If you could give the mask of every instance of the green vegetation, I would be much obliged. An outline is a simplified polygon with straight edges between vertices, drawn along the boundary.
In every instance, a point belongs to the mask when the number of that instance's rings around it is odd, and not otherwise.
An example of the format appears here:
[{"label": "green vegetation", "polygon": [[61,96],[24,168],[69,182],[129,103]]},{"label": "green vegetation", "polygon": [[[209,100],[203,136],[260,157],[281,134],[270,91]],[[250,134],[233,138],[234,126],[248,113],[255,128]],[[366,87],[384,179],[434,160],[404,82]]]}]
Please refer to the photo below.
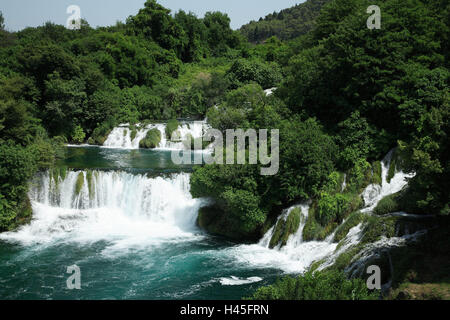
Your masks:
[{"label": "green vegetation", "polygon": [[372,293],[368,290],[365,282],[360,279],[354,279],[348,280],[344,272],[329,271],[331,272],[309,272],[296,278],[287,277],[278,281],[273,285],[259,288],[251,299],[258,300],[373,300],[377,298],[377,293]]},{"label": "green vegetation", "polygon": [[169,120],[166,126],[166,136],[168,140],[177,140],[178,135],[175,133],[180,125],[178,121],[175,119],[171,119],[173,120]]},{"label": "green vegetation", "polygon": [[294,234],[298,231],[301,221],[303,217],[300,208],[294,208],[289,214],[286,218],[286,220],[280,219],[276,225],[274,231],[274,233],[270,241],[269,248],[273,248],[279,245],[282,247],[285,246],[290,236]]},{"label": "green vegetation", "polygon": [[148,131],[146,137],[140,141],[139,146],[141,148],[153,149],[159,146],[159,145],[161,141],[161,133],[159,130],[155,128]]},{"label": "green vegetation", "polygon": [[366,218],[366,216],[362,213],[358,211],[357,211],[353,213],[336,229],[336,231],[333,242],[339,242],[346,237],[349,231],[354,227],[363,222]]},{"label": "green vegetation", "polygon": [[379,215],[383,215],[400,211],[400,208],[398,202],[398,194],[394,194],[385,197],[379,202],[373,211],[374,214]]},{"label": "green vegetation", "polygon": [[77,177],[77,178],[75,186],[75,196],[81,195],[80,194],[84,185],[84,176],[83,172],[80,172]]},{"label": "green vegetation", "polygon": [[[102,144],[112,129],[120,123],[130,123],[131,137],[136,135],[135,124],[149,119],[169,121],[166,134],[169,139],[179,126],[178,118],[208,118],[209,125],[223,132],[227,129],[278,129],[280,133],[280,166],[278,174],[266,177],[260,174],[261,165],[205,165],[194,168],[190,183],[193,197],[210,197],[214,203],[199,213],[198,225],[211,232],[238,240],[256,240],[288,205],[308,200],[312,203],[303,234],[304,240],[323,239],[337,229],[335,241],[341,241],[353,226],[365,220],[361,246],[418,227],[397,217],[383,216],[362,217],[358,211],[361,205],[360,194],[368,184],[381,184],[381,158],[396,147],[388,175],[388,182],[399,169],[416,174],[401,193],[382,200],[374,211],[380,215],[401,209],[417,214],[446,216],[450,215],[450,178],[448,133],[450,129],[449,14],[450,7],[439,0],[387,0],[379,3],[383,17],[381,30],[369,30],[366,26],[368,2],[363,0],[311,0],[243,27],[240,32],[231,30],[229,17],[219,12],[207,12],[203,18],[181,11],[173,14],[154,0],[148,0],[137,14],[111,27],[91,28],[85,20],[80,30],[71,30],[51,23],[17,32],[5,31],[3,17],[0,13],[0,231],[10,230],[29,219],[31,211],[27,194],[29,181],[37,171],[53,167],[57,158],[62,156],[61,145],[68,142]],[[358,282],[343,280],[341,275],[326,273],[284,280],[277,285],[258,291],[258,298],[368,298]],[[298,227],[300,215],[292,214],[285,223],[277,225],[272,245],[283,244]],[[141,147],[155,148],[161,140],[160,132],[150,130]],[[340,270],[356,253],[356,248],[337,259]],[[84,182],[80,173],[77,180],[76,194],[80,193]],[[277,87],[275,94],[267,97],[262,89]],[[343,173],[346,173],[346,188],[342,191]],[[265,42],[257,45],[247,42],[242,33],[252,42]],[[428,238],[441,244],[446,239]],[[405,261],[416,254],[405,254]]]},{"label": "green vegetation", "polygon": [[130,138],[132,142],[135,138],[137,134],[137,130],[136,126],[131,126],[130,131]]},{"label": "green vegetation", "polygon": [[92,200],[93,198],[94,200],[95,192],[93,181],[93,172],[90,170],[88,170],[86,174],[86,177],[89,194],[89,198]]},{"label": "green vegetation", "polygon": [[312,30],[315,24],[315,20],[319,14],[320,10],[325,3],[330,2],[330,0],[310,0],[290,8],[286,9],[268,15],[264,18],[260,18],[259,21],[252,21],[248,24],[241,27],[240,31],[250,42],[257,43],[261,43],[270,37],[275,36],[283,40],[289,40],[305,34]]}]

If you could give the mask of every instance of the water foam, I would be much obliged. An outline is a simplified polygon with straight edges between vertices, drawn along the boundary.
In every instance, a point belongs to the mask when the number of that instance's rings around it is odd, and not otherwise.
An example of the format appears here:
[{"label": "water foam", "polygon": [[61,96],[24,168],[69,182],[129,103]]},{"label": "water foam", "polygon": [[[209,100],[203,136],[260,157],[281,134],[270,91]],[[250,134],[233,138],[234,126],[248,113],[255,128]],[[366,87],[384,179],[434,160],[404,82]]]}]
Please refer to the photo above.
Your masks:
[{"label": "water foam", "polygon": [[128,124],[123,124],[116,128],[114,128],[107,138],[102,147],[120,149],[139,149],[139,144],[146,136],[149,131],[153,129],[159,130],[161,134],[161,141],[156,150],[185,150],[187,149],[185,141],[190,137],[195,139],[203,137],[207,130],[210,128],[205,120],[203,121],[198,121],[182,122],[172,137],[167,137],[166,132],[166,123],[155,124],[151,124],[141,128],[139,124],[136,127],[136,136],[131,140],[131,130]]},{"label": "water foam", "polygon": [[255,283],[262,281],[263,279],[259,277],[255,277],[241,278],[233,276],[229,277],[223,277],[219,279],[219,282],[224,286],[231,286],[244,285],[248,284]]},{"label": "water foam", "polygon": [[391,150],[381,162],[382,170],[382,185],[374,184],[369,185],[363,192],[362,195],[365,204],[365,208],[360,211],[365,212],[371,212],[377,205],[380,200],[389,195],[394,194],[402,190],[408,183],[408,179],[414,177],[416,174],[407,174],[402,171],[395,172],[395,174],[389,183],[387,180],[394,150]]},{"label": "water foam", "polygon": [[[165,241],[186,241],[200,238],[195,223],[198,211],[202,204],[202,200],[191,199],[188,173],[181,173],[165,178],[161,177],[149,178],[144,175],[135,175],[124,172],[111,172],[93,171],[92,175],[85,171],[69,171],[64,179],[52,177],[48,172],[40,174],[36,179],[29,193],[33,209],[33,219],[31,223],[22,227],[18,231],[1,234],[0,239],[24,244],[68,242],[85,242],[89,243],[103,240],[110,241],[109,253],[122,250],[132,246],[156,245]],[[81,176],[83,183],[77,195],[77,181]]]}]

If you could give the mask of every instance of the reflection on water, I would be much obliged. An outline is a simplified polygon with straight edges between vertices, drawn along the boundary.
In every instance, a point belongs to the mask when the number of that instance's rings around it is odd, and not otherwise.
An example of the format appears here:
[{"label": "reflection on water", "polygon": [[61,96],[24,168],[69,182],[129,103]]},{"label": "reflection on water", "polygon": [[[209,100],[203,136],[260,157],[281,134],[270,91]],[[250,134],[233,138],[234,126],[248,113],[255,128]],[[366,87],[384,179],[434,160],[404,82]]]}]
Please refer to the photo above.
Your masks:
[{"label": "reflection on water", "polygon": [[[65,159],[58,162],[58,165],[65,166],[70,168],[85,169],[119,169],[154,170],[191,169],[194,165],[180,165],[174,164],[171,158],[171,151],[159,150],[151,150],[141,149],[135,150],[113,149],[97,147],[66,147],[66,152]],[[194,154],[192,154],[192,162],[193,164]]]}]

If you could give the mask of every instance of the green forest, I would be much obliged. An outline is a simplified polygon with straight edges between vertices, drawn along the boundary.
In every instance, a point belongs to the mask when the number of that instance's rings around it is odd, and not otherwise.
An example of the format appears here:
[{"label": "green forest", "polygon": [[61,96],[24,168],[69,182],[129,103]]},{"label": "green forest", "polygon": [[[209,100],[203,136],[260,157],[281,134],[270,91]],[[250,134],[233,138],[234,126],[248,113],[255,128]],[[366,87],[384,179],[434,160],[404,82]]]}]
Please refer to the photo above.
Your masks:
[{"label": "green forest", "polygon": [[262,17],[257,21],[252,21],[240,28],[240,32],[252,43],[261,43],[274,36],[281,40],[291,40],[310,32],[314,27],[316,19],[320,13],[321,8],[331,0],[309,0],[290,8],[284,9],[279,12],[274,12],[263,18]]},{"label": "green forest", "polygon": [[[312,200],[312,214],[306,223],[304,240],[323,240],[339,227],[344,235],[363,218],[357,213],[361,206],[359,194],[366,186],[380,178],[380,160],[395,147],[394,167],[416,175],[410,180],[408,188],[380,202],[376,210],[378,216],[398,210],[420,215],[436,215],[441,228],[447,226],[450,212],[450,103],[449,38],[450,4],[444,0],[378,0],[382,15],[382,29],[368,30],[366,9],[374,1],[358,0],[311,0],[249,24],[236,31],[230,28],[230,18],[221,12],[207,12],[203,18],[183,11],[173,13],[153,0],[148,0],[137,14],[113,26],[92,28],[84,19],[80,30],[70,30],[52,23],[15,32],[7,31],[0,14],[0,232],[14,229],[31,219],[32,212],[27,194],[29,181],[37,171],[54,167],[67,143],[102,144],[113,128],[121,123],[135,124],[146,121],[207,118],[210,125],[222,131],[229,129],[280,129],[280,172],[274,176],[261,176],[259,165],[207,165],[195,168],[190,181],[192,196],[214,198],[214,205],[201,209],[198,224],[209,232],[239,241],[256,241],[272,226],[281,210],[300,201]],[[375,298],[364,287],[362,280],[348,280],[340,274],[346,263],[342,260],[342,267],[332,271],[283,279],[272,286],[261,288],[254,296],[258,299],[280,299],[351,298]],[[377,238],[381,222],[367,221],[373,228],[373,239],[363,239],[367,243]],[[448,231],[441,231],[442,238],[431,237],[428,241],[448,243]],[[328,286],[341,286],[346,289],[336,293],[319,291]],[[274,239],[274,246],[290,232],[280,228],[279,239]],[[345,172],[348,187],[340,193]],[[275,87],[274,94],[267,96],[263,90]],[[291,223],[298,228],[298,222],[293,215]],[[389,229],[393,222],[386,220],[384,226]],[[350,216],[347,226],[339,225]]]}]

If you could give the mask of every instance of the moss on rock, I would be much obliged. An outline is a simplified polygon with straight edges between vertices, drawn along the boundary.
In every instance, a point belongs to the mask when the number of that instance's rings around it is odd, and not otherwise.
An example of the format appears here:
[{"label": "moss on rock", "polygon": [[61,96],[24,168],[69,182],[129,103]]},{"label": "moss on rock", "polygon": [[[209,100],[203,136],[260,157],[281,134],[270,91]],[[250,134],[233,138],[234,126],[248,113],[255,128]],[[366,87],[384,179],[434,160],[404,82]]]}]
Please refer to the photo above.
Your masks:
[{"label": "moss on rock", "polygon": [[90,170],[88,170],[86,174],[86,178],[88,186],[89,196],[89,197],[92,201],[93,198],[94,200],[95,192],[93,184],[93,172]]},{"label": "moss on rock", "polygon": [[349,216],[344,223],[341,224],[337,229],[333,241],[337,243],[338,242],[345,238],[350,230],[362,222],[366,219],[366,216],[362,213],[358,211],[356,211]]},{"label": "moss on rock", "polygon": [[76,183],[75,186],[75,194],[76,196],[80,195],[81,192],[84,184],[84,176],[83,172],[80,172],[77,177]]},{"label": "moss on rock", "polygon": [[136,126],[133,126],[129,129],[131,129],[130,135],[130,139],[133,141],[136,137],[137,135],[137,130]]},{"label": "moss on rock", "polygon": [[369,216],[367,223],[364,227],[363,231],[363,235],[360,242],[364,244],[369,243],[373,243],[379,240],[383,237],[390,238],[394,237],[396,234],[396,224],[399,217],[385,217]]}]

